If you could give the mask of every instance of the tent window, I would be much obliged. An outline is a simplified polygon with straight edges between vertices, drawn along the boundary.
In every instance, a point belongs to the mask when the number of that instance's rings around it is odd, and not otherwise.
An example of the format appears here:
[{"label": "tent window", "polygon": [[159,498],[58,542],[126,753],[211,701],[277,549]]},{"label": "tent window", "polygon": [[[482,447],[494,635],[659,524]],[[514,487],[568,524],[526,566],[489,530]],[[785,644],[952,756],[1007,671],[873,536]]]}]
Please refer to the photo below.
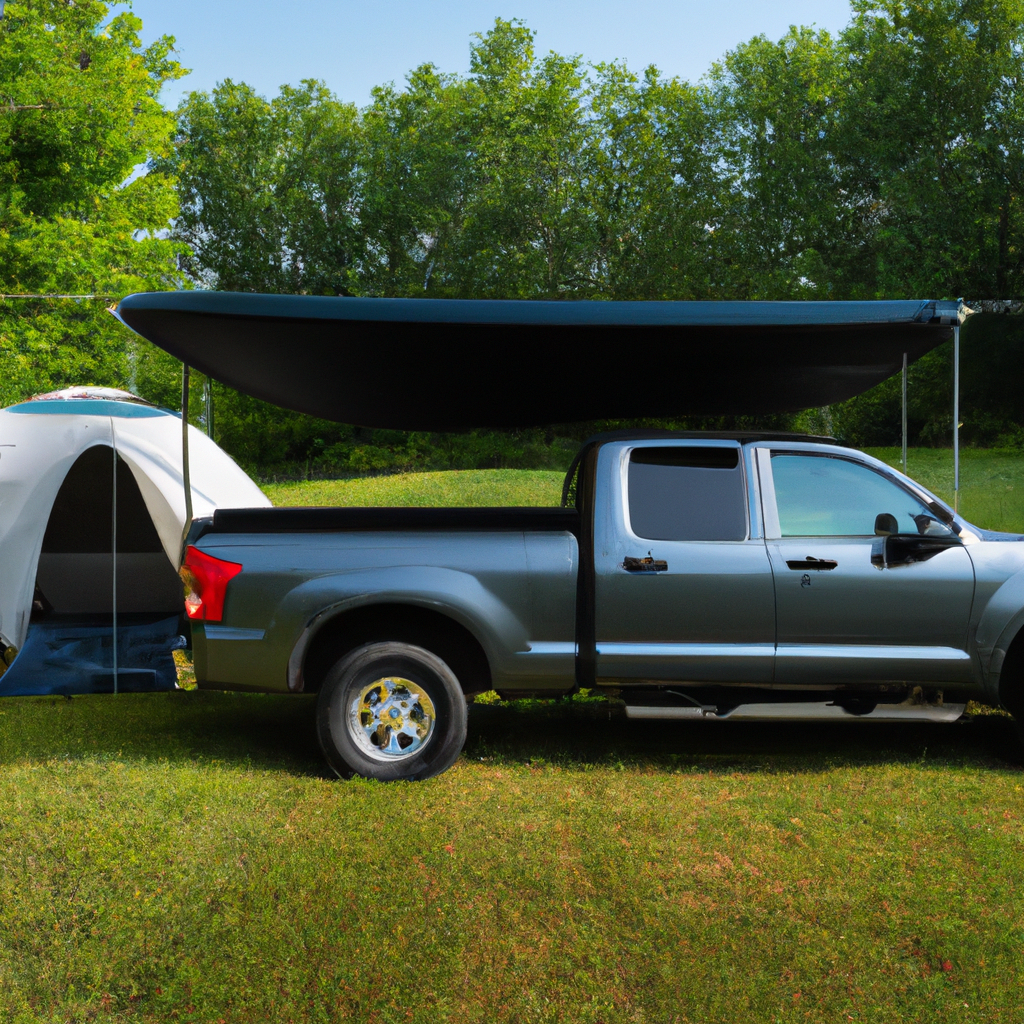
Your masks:
[{"label": "tent window", "polygon": [[[81,455],[69,471],[54,502],[44,537],[36,579],[36,607],[58,614],[111,614],[113,608],[111,541],[113,454],[110,446],[94,446]],[[117,462],[118,613],[128,614],[174,614],[181,611],[183,601],[180,581],[166,556],[131,469],[122,459]]]}]

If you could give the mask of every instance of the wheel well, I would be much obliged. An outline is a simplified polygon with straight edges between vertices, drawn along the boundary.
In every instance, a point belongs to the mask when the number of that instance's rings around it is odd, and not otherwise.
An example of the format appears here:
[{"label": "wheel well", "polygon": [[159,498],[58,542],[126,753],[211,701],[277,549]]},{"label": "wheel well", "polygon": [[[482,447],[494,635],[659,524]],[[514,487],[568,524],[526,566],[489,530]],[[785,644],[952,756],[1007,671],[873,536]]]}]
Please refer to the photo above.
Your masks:
[{"label": "wheel well", "polygon": [[1000,703],[1015,716],[1024,711],[1024,628],[1021,628],[1013,639],[1004,659],[1000,673],[999,688]]},{"label": "wheel well", "polygon": [[369,606],[342,613],[321,626],[311,642],[303,663],[303,692],[314,692],[318,690],[331,667],[348,652],[367,643],[386,641],[401,641],[425,648],[444,660],[454,673],[465,693],[479,693],[491,689],[491,675],[487,657],[478,640],[465,627],[442,613],[413,606],[392,604]]}]

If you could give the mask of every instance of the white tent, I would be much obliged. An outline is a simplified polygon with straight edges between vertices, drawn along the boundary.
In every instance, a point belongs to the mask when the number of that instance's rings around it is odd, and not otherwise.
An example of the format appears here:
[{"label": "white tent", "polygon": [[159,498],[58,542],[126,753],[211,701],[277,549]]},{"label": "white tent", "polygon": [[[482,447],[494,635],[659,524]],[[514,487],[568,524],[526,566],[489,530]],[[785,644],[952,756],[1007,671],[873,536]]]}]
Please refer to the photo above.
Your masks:
[{"label": "white tent", "polygon": [[[0,411],[0,651],[23,648],[33,620],[47,613],[102,625],[102,616],[179,615],[183,603],[176,572],[185,522],[180,416],[114,389],[76,388],[50,394]],[[206,516],[216,508],[268,506],[269,501],[247,475],[210,439],[192,427],[188,428],[193,515]],[[115,522],[118,540],[113,553]],[[117,578],[116,605],[112,585]]]}]

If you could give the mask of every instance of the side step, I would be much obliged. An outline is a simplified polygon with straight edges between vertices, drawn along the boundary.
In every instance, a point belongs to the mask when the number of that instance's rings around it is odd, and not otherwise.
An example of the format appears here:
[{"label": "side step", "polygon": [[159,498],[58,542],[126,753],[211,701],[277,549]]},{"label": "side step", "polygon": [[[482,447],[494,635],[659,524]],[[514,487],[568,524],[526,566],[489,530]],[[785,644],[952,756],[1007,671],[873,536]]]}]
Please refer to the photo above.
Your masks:
[{"label": "side step", "polygon": [[959,719],[965,710],[966,704],[912,704],[908,702],[897,704],[877,704],[873,711],[866,713],[853,713],[834,703],[793,702],[789,703],[759,703],[743,704],[721,713],[713,706],[660,706],[626,705],[626,716],[631,719],[746,721],[847,721],[922,722],[950,723]]}]

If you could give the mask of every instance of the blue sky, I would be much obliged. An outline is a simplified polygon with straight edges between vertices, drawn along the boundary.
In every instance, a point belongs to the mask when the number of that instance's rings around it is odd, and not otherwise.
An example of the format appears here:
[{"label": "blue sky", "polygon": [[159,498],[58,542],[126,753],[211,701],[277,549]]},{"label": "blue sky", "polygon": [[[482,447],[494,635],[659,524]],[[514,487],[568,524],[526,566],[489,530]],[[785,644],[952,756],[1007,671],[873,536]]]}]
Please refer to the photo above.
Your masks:
[{"label": "blue sky", "polygon": [[836,33],[850,20],[849,0],[447,0],[167,0],[133,0],[132,7],[143,21],[146,42],[164,33],[176,36],[180,62],[194,70],[188,78],[165,89],[164,100],[171,106],[190,89],[209,89],[224,77],[247,82],[266,95],[274,95],[280,85],[308,78],[322,78],[340,99],[366,105],[372,86],[390,81],[401,83],[410,69],[429,60],[444,71],[466,72],[471,34],[488,30],[496,17],[521,19],[535,32],[539,52],[579,53],[591,63],[623,59],[637,72],[653,62],[664,73],[696,81],[727,50],[759,33],[779,39],[791,24],[812,24]]}]

